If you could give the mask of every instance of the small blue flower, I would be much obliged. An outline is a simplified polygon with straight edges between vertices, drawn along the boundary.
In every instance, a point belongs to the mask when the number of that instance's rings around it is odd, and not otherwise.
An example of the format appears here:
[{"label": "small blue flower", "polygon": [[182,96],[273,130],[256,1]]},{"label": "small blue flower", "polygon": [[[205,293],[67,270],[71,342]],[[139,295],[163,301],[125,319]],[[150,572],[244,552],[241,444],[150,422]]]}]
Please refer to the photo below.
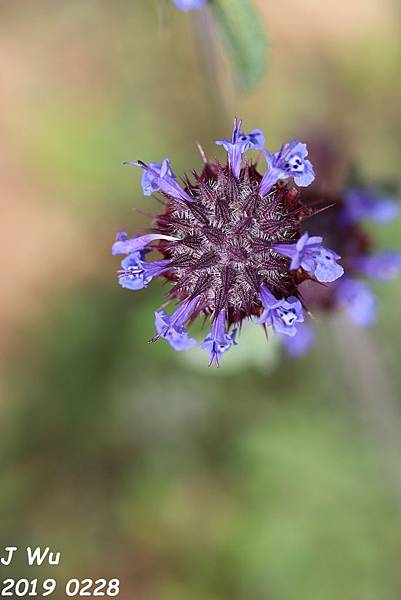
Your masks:
[{"label": "small blue flower", "polygon": [[195,339],[189,337],[184,324],[191,319],[193,313],[199,301],[198,296],[181,304],[178,308],[172,315],[168,315],[163,311],[157,311],[155,314],[155,324],[157,335],[153,339],[155,342],[160,336],[168,341],[171,347],[177,351],[186,351],[197,343]]},{"label": "small blue flower", "polygon": [[130,254],[135,252],[144,250],[151,242],[158,240],[176,241],[178,238],[162,234],[148,234],[132,238],[128,238],[125,232],[118,232],[116,239],[112,247],[112,255],[125,254]]},{"label": "small blue flower", "polygon": [[206,337],[204,341],[200,346],[203,349],[209,352],[209,367],[214,363],[219,367],[219,362],[222,355],[234,345],[236,344],[236,330],[230,335],[226,332],[225,325],[225,319],[226,313],[225,309],[222,309],[214,320],[212,326],[211,332]]},{"label": "small blue flower", "polygon": [[280,179],[286,179],[293,177],[296,184],[302,187],[306,187],[311,184],[315,177],[315,173],[313,169],[312,164],[306,157],[308,156],[308,150],[306,146],[297,140],[284,144],[278,152],[272,154],[267,150],[265,150],[265,155],[268,168],[260,183],[260,195],[265,196]]},{"label": "small blue flower", "polygon": [[376,195],[370,189],[350,189],[345,192],[344,199],[344,220],[347,222],[355,222],[366,219],[379,223],[386,223],[391,221],[399,215],[400,210],[400,206],[399,202],[392,198],[381,198]]},{"label": "small blue flower", "polygon": [[185,11],[193,9],[198,9],[200,8],[206,4],[207,0],[172,0],[175,6],[179,9]]},{"label": "small blue flower", "polygon": [[382,252],[354,259],[353,263],[353,267],[361,273],[369,277],[382,281],[390,281],[401,274],[401,253],[392,250]]},{"label": "small blue flower", "polygon": [[121,270],[117,271],[119,284],[123,287],[128,289],[135,290],[142,289],[148,285],[152,278],[146,276],[142,267],[143,254],[141,251],[137,251],[130,254],[123,259],[121,263]]},{"label": "small blue flower", "polygon": [[228,154],[228,162],[232,172],[237,177],[239,177],[241,169],[242,156],[248,149],[260,150],[264,148],[265,140],[263,131],[259,129],[255,129],[248,134],[243,133],[240,129],[241,122],[235,119],[231,140],[220,140],[216,141],[216,145],[222,145]]},{"label": "small blue flower", "polygon": [[138,251],[128,255],[127,257],[122,260],[121,265],[122,269],[118,271],[118,280],[120,285],[124,288],[135,290],[143,289],[150,283],[153,278],[160,275],[168,269],[171,261],[169,260],[161,260],[148,263],[143,260],[144,256],[144,251]]},{"label": "small blue flower", "polygon": [[124,164],[128,165],[141,167],[144,171],[142,178],[142,189],[145,196],[149,196],[158,191],[161,191],[179,201],[192,202],[193,198],[184,190],[177,181],[171,169],[169,159],[165,158],[162,163],[151,163],[147,164],[141,161],[132,162],[130,161],[124,161]]},{"label": "small blue flower", "polygon": [[164,159],[163,163],[149,163],[148,169],[144,169],[142,177],[142,189],[145,196],[150,196],[154,193],[160,190],[159,179],[162,177],[174,177],[173,173],[170,167],[170,163],[168,159]]},{"label": "small blue flower", "polygon": [[158,336],[166,339],[172,348],[177,351],[185,351],[197,344],[196,340],[189,337],[186,329],[182,326],[171,324],[171,318],[163,311],[159,311],[155,313],[155,325]]},{"label": "small blue flower", "polygon": [[311,237],[305,232],[296,243],[288,244],[277,244],[273,246],[275,251],[291,259],[290,269],[295,270],[301,267],[306,271],[312,273],[319,282],[326,283],[334,281],[339,278],[344,274],[344,270],[342,266],[337,264],[336,260],[342,258],[331,250],[327,249],[321,245],[322,237]]},{"label": "small blue flower", "polygon": [[286,335],[281,336],[282,343],[287,354],[292,357],[300,357],[307,353],[313,345],[315,338],[315,334],[313,329],[309,323],[303,322],[298,325],[295,337]]},{"label": "small blue flower", "polygon": [[260,196],[265,196],[279,180],[284,180],[293,177],[296,184],[301,187],[305,187],[311,184],[315,178],[315,174],[311,162],[306,159],[308,152],[306,144],[302,143],[297,140],[294,140],[289,143],[283,145],[277,153],[272,154],[267,150],[265,150],[265,155],[268,167],[268,169],[265,173],[260,184]]},{"label": "small blue flower", "polygon": [[339,282],[336,288],[336,297],[337,301],[346,311],[350,319],[358,326],[364,327],[373,325],[376,319],[377,305],[376,296],[364,282],[349,278],[345,278]]},{"label": "small blue flower", "polygon": [[262,284],[260,288],[260,295],[264,310],[258,322],[264,324],[271,325],[274,331],[277,333],[289,336],[295,336],[297,331],[295,324],[304,321],[303,309],[301,303],[294,295],[284,299],[277,299],[268,288],[266,285]]}]

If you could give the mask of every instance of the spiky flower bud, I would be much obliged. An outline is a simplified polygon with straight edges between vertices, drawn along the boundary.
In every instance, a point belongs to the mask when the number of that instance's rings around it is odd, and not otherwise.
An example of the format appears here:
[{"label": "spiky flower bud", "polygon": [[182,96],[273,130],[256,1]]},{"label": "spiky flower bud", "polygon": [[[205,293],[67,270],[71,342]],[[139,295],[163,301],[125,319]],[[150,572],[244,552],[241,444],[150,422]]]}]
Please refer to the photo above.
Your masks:
[{"label": "spiky flower bud", "polygon": [[[127,254],[118,273],[121,286],[135,290],[146,287],[155,275],[167,279],[171,285],[167,300],[176,300],[180,306],[169,316],[162,310],[156,312],[156,335],[153,341],[163,336],[175,350],[185,350],[197,343],[184,328],[202,314],[211,319],[211,331],[200,346],[209,352],[209,363],[218,365],[222,354],[235,344],[237,331],[244,320],[259,316],[259,322],[284,335],[295,336],[297,324],[304,321],[303,305],[299,285],[303,281],[331,282],[342,276],[343,268],[335,262],[341,257],[321,245],[322,238],[300,233],[302,221],[315,212],[302,204],[297,186],[308,186],[314,178],[313,166],[307,159],[307,146],[297,141],[286,144],[274,155],[264,149],[264,133],[257,129],[246,135],[240,130],[240,122],[235,120],[231,139],[216,142],[227,150],[228,162],[224,164],[204,158],[204,166],[200,173],[193,172],[192,182],[187,177],[182,185],[177,181],[167,158],[161,163],[129,163],[143,168],[142,186],[145,196],[158,191],[164,198],[164,211],[155,217],[153,233],[130,239],[120,233],[113,247],[113,254]],[[243,154],[250,149],[264,151],[268,168],[263,176],[258,172],[255,164],[243,159]],[[150,249],[158,250],[164,258],[153,263],[145,261],[145,252]]]}]

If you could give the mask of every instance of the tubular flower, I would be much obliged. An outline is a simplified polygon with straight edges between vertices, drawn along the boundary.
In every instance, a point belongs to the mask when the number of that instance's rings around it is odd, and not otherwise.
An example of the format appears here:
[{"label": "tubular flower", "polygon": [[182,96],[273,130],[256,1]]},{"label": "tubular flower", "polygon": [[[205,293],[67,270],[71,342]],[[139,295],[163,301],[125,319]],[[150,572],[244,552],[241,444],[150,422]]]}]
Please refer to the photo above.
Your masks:
[{"label": "tubular flower", "polygon": [[297,332],[295,325],[298,322],[304,322],[303,312],[301,303],[294,295],[286,299],[277,299],[270,291],[266,285],[262,284],[260,290],[260,296],[264,310],[259,320],[259,323],[271,325],[274,331],[289,336],[295,336]]},{"label": "tubular flower", "polygon": [[274,154],[265,149],[265,157],[269,168],[266,172],[262,179],[260,189],[262,195],[266,195],[280,179],[287,179],[293,177],[296,184],[301,187],[305,187],[311,184],[315,178],[314,170],[310,161],[305,158],[308,154],[306,145],[294,139],[293,141],[282,146],[280,150]]},{"label": "tubular flower", "polygon": [[[160,309],[155,314],[156,335],[151,341],[163,338],[177,351],[185,350],[197,344],[209,354],[209,364],[219,365],[222,355],[235,345],[237,331],[244,320],[257,317],[259,322],[281,335],[295,337],[298,325],[304,321],[304,306],[300,291],[301,282],[330,282],[342,276],[343,268],[336,263],[340,256],[321,245],[322,237],[310,237],[302,231],[302,221],[314,214],[314,210],[304,206],[294,180],[304,186],[314,178],[312,165],[305,158],[307,151],[304,144],[295,141],[285,145],[268,167],[267,175],[258,174],[256,164],[243,157],[248,150],[264,150],[264,135],[260,129],[247,134],[241,130],[241,123],[235,120],[231,139],[218,141],[227,152],[227,164],[208,160],[202,152],[204,163],[201,173],[193,172],[193,181],[186,178],[179,184],[167,159],[160,163],[129,162],[143,169],[142,186],[144,194],[159,192],[164,202],[164,211],[155,217],[151,233],[131,238],[124,233],[119,233],[112,249],[113,254],[127,254],[118,272],[119,284],[132,290],[144,289],[154,277],[162,277],[170,283],[167,302],[177,301],[178,306],[171,315]],[[189,335],[187,328],[200,314],[211,321],[210,331],[201,344]],[[158,251],[163,257],[153,262],[146,260],[146,254],[152,250]]]},{"label": "tubular flower", "polygon": [[214,363],[219,367],[219,360],[224,352],[225,352],[237,342],[235,340],[237,331],[235,328],[232,335],[227,334],[225,328],[225,309],[223,308],[214,320],[211,331],[206,337],[204,341],[201,345],[201,348],[209,352],[209,366]]},{"label": "tubular flower", "polygon": [[[401,253],[394,250],[373,252],[374,242],[363,227],[363,222],[367,220],[379,223],[386,223],[398,216],[400,207],[394,198],[380,196],[367,188],[354,188],[332,194],[322,191],[316,186],[312,186],[303,196],[304,205],[316,212],[307,225],[309,231],[324,234],[333,248],[341,254],[346,276],[325,286],[318,286],[309,280],[301,283],[299,289],[304,301],[313,312],[320,310],[325,311],[344,310],[350,320],[359,327],[366,327],[375,324],[378,304],[376,295],[361,277],[381,281],[388,281],[401,274]],[[283,248],[276,246],[276,250],[291,258],[291,265],[295,267],[299,264],[306,270],[312,269],[320,259],[309,264],[309,248],[316,248],[322,239],[314,237],[310,238],[305,232],[295,246]],[[299,328],[294,338],[282,338],[284,348],[291,356],[299,356],[308,351],[313,342],[312,324],[309,320],[306,324],[310,330],[306,333]],[[324,251],[325,272],[330,274],[334,268],[334,261],[337,255]],[[318,208],[329,205],[332,209],[323,211]],[[314,270],[315,278],[322,281],[317,270]]]},{"label": "tubular flower", "polygon": [[274,245],[274,249],[285,256],[291,258],[290,269],[294,270],[301,267],[308,272],[312,272],[318,281],[325,283],[334,281],[343,275],[344,271],[343,267],[337,264],[336,260],[342,258],[334,252],[325,248],[320,245],[322,241],[322,237],[309,237],[308,233],[304,233],[297,243],[283,245],[283,244]]}]

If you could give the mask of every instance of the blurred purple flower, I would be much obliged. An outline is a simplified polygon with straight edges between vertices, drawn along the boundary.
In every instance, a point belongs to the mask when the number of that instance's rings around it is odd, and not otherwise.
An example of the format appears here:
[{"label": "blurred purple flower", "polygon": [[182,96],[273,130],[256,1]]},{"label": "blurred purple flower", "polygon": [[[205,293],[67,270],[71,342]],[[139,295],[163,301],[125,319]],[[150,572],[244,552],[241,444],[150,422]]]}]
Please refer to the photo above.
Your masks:
[{"label": "blurred purple flower", "polygon": [[381,281],[388,281],[393,279],[401,274],[401,253],[391,250],[379,253],[356,258],[353,262],[353,267],[362,274],[374,279]]},{"label": "blurred purple flower", "polygon": [[296,336],[281,336],[281,341],[287,354],[292,357],[300,357],[307,353],[313,345],[315,338],[315,334],[313,329],[309,322],[304,322],[297,325]]},{"label": "blurred purple flower", "polygon": [[349,278],[345,278],[339,282],[336,288],[336,297],[337,301],[346,311],[350,319],[358,326],[364,327],[373,325],[376,319],[377,305],[376,296],[364,282]]},{"label": "blurred purple flower", "polygon": [[398,216],[400,211],[400,206],[399,202],[392,198],[385,197],[381,198],[368,189],[360,189],[354,188],[346,191],[344,197],[344,220],[351,222],[356,222],[365,219],[371,220],[380,223],[385,223],[389,222]]},{"label": "blurred purple flower", "polygon": [[179,9],[185,11],[193,9],[198,9],[205,5],[207,1],[208,0],[172,0],[175,6]]}]

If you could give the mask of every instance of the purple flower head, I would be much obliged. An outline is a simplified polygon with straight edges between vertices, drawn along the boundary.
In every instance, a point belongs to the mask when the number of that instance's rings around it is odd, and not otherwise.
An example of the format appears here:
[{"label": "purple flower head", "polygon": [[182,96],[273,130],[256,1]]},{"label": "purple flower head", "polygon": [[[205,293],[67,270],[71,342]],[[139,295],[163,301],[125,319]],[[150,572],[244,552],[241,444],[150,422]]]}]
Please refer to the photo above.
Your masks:
[{"label": "purple flower head", "polygon": [[170,316],[163,311],[157,311],[155,314],[155,324],[157,335],[153,340],[154,341],[160,337],[162,337],[168,341],[171,347],[177,351],[186,351],[197,343],[195,339],[188,337],[188,333],[183,325],[190,319],[198,303],[199,298],[194,298],[185,302]]},{"label": "purple flower head", "polygon": [[272,155],[268,150],[264,150],[268,168],[264,175],[260,184],[260,194],[262,197],[269,193],[278,180],[284,180],[293,177],[296,184],[301,187],[307,187],[315,180],[315,174],[311,162],[306,159],[308,152],[306,145],[294,139],[293,141],[282,146],[280,150],[276,153]]},{"label": "purple flower head", "polygon": [[345,278],[339,282],[336,288],[336,295],[337,301],[346,311],[350,319],[357,325],[361,327],[365,327],[373,325],[376,319],[377,303],[376,297],[364,282],[349,278]]},{"label": "purple flower head", "polygon": [[171,169],[169,159],[165,158],[162,163],[149,163],[149,165],[141,161],[132,162],[128,161],[123,162],[126,165],[137,166],[141,167],[144,171],[142,178],[142,188],[144,195],[149,196],[155,192],[160,191],[180,202],[192,202],[193,198],[184,190],[177,181]]},{"label": "purple flower head", "polygon": [[380,281],[388,281],[393,279],[401,274],[401,255],[398,251],[390,250],[379,253],[356,258],[353,262],[353,267],[362,274]]},{"label": "purple flower head", "polygon": [[295,243],[289,244],[276,244],[273,246],[275,251],[291,259],[290,269],[295,270],[301,267],[306,271],[313,274],[319,282],[326,283],[334,281],[339,278],[344,274],[344,270],[342,266],[337,264],[336,260],[342,258],[331,250],[321,246],[322,238],[318,236],[309,237],[308,233],[304,233],[300,239]]},{"label": "purple flower head", "polygon": [[391,221],[399,215],[400,209],[400,204],[394,198],[381,198],[376,196],[371,190],[365,189],[350,189],[345,192],[344,199],[344,220],[347,222],[356,222],[365,219],[380,223],[386,223]]},{"label": "purple flower head", "polygon": [[[145,195],[158,191],[163,198],[162,209],[151,224],[151,233],[129,238],[125,232],[119,233],[112,249],[113,254],[126,254],[118,274],[120,286],[135,290],[145,288],[153,278],[161,277],[168,286],[167,302],[177,301],[178,307],[171,315],[160,309],[155,312],[156,336],[152,339],[164,338],[176,350],[183,351],[199,343],[188,334],[186,327],[200,316],[211,321],[210,331],[200,346],[209,353],[210,363],[218,365],[222,356],[234,345],[242,322],[258,319],[264,326],[269,325],[279,334],[289,337],[296,335],[298,325],[305,320],[301,301],[302,283],[309,283],[324,291],[329,286],[317,286],[316,279],[323,282],[335,281],[344,271],[336,262],[339,256],[321,245],[322,237],[302,235],[302,222],[314,213],[303,204],[302,193],[293,183],[304,186],[314,179],[313,170],[308,160],[306,146],[296,141],[286,145],[275,155],[268,154],[270,182],[260,174],[255,163],[243,159],[244,151],[264,149],[264,134],[259,128],[245,134],[241,129],[241,122],[235,118],[231,139],[218,141],[227,151],[227,162],[210,161],[202,150],[203,168],[198,172],[192,170],[192,176],[183,178],[183,187],[179,185],[167,158],[161,163],[131,163],[143,168],[142,185]],[[157,251],[161,256],[153,261],[147,261],[146,252]],[[283,179],[281,185],[275,185],[278,179]],[[268,198],[262,194],[268,190]]]},{"label": "purple flower head", "polygon": [[206,4],[207,0],[172,0],[175,6],[179,9],[185,11],[193,9],[198,9],[200,8]]},{"label": "purple flower head", "polygon": [[301,303],[296,297],[292,296],[285,299],[277,299],[271,292],[263,283],[260,288],[260,294],[261,300],[264,310],[258,322],[262,324],[272,325],[274,332],[288,336],[295,336],[297,331],[295,324],[304,321],[303,309]]},{"label": "purple flower head", "polygon": [[232,173],[238,178],[241,170],[242,156],[248,149],[260,150],[264,148],[265,139],[263,131],[259,129],[254,130],[248,134],[243,133],[240,129],[242,123],[235,118],[231,140],[222,140],[216,141],[216,145],[222,145],[228,154],[228,160]]},{"label": "purple flower head", "polygon": [[223,308],[214,320],[211,331],[206,337],[200,347],[208,352],[209,352],[209,367],[214,363],[219,367],[219,362],[222,355],[234,345],[236,344],[236,329],[230,336],[226,331],[225,326],[226,312]]},{"label": "purple flower head", "polygon": [[287,354],[292,357],[300,357],[307,353],[308,353],[314,342],[315,338],[314,331],[309,322],[302,322],[297,327],[296,335],[292,336],[285,335],[281,337],[281,341]]},{"label": "purple flower head", "polygon": [[120,285],[125,288],[133,290],[137,290],[145,288],[151,281],[153,277],[158,276],[168,269],[170,262],[169,260],[163,260],[151,262],[149,263],[143,260],[144,251],[137,251],[130,254],[122,260],[121,265],[122,269],[118,271],[118,280]]}]

